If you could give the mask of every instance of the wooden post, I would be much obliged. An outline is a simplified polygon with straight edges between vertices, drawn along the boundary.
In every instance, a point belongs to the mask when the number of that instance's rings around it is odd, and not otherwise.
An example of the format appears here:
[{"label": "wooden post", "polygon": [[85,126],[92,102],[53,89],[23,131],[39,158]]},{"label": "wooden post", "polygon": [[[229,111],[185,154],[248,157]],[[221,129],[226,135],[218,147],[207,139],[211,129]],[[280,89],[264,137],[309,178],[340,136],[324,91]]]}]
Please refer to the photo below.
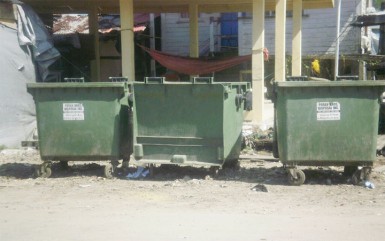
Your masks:
[{"label": "wooden post", "polygon": [[[198,12],[198,5],[196,4],[189,4],[189,13],[190,41],[190,57],[193,57],[198,58],[199,56],[199,39]],[[197,77],[195,76],[190,76],[190,78]]]},{"label": "wooden post", "polygon": [[[155,32],[155,21],[154,14],[152,13],[148,16],[150,16],[150,48],[154,50],[155,50],[155,43],[156,39]],[[150,62],[151,72],[151,76],[156,76],[156,66],[154,58],[153,60],[152,58]]]},{"label": "wooden post", "polygon": [[127,77],[129,81],[135,80],[135,61],[134,63],[135,56],[134,33],[134,23],[133,4],[133,0],[120,0],[120,10],[121,32],[121,46],[122,68],[122,76]]},{"label": "wooden post", "polygon": [[189,4],[189,12],[190,40],[190,57],[199,57],[199,35],[198,31],[199,29],[198,22],[198,5],[196,4]]},{"label": "wooden post", "polygon": [[276,0],[276,4],[275,25],[275,81],[285,81],[286,77],[286,65],[285,50],[286,52],[285,45],[286,20],[286,0]]},{"label": "wooden post", "polygon": [[252,120],[254,124],[260,123],[263,121],[264,115],[264,58],[263,54],[264,42],[264,32],[265,10],[265,0],[253,0],[253,13],[252,36],[252,81],[253,101]]},{"label": "wooden post", "polygon": [[98,19],[98,8],[95,4],[91,10],[91,11],[88,16],[89,16],[89,27],[90,31],[93,36],[94,44],[94,55],[95,59],[91,63],[91,81],[101,81],[100,76],[100,68],[101,70],[100,63],[100,49],[99,34],[98,30],[99,26]]},{"label": "wooden post", "polygon": [[303,9],[302,4],[302,0],[293,0],[293,27],[292,48],[292,75],[295,76],[301,76],[302,74],[302,20],[302,11]]}]

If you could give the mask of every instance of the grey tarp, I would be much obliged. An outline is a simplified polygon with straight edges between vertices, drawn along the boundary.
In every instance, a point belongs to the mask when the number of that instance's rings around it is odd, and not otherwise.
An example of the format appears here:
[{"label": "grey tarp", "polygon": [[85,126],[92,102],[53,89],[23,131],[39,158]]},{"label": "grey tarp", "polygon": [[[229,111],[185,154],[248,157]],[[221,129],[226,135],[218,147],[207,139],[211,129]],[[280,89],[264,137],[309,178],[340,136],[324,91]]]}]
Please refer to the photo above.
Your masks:
[{"label": "grey tarp", "polygon": [[17,148],[21,146],[21,141],[32,140],[33,133],[36,133],[36,118],[34,102],[32,96],[26,91],[26,83],[40,81],[44,81],[49,74],[49,66],[60,57],[59,52],[54,48],[51,40],[42,22],[30,7],[17,1],[12,1],[17,10],[18,21],[15,29],[4,25],[0,21],[0,128],[0,146],[4,146],[8,148]]},{"label": "grey tarp", "polygon": [[26,92],[26,82],[35,82],[35,68],[29,48],[19,46],[18,41],[17,30],[12,29],[0,24],[0,51],[1,55],[0,62],[0,146],[5,146],[9,148],[13,148],[20,147],[21,141],[30,139],[36,126],[35,111],[34,103],[31,95]]},{"label": "grey tarp", "polygon": [[14,4],[17,8],[18,22],[18,29],[19,45],[26,45],[30,47],[32,51],[33,56],[37,69],[37,81],[46,81],[49,75],[49,66],[53,64],[60,56],[60,53],[54,48],[52,39],[47,30],[45,26],[41,20],[31,7],[25,4]]}]

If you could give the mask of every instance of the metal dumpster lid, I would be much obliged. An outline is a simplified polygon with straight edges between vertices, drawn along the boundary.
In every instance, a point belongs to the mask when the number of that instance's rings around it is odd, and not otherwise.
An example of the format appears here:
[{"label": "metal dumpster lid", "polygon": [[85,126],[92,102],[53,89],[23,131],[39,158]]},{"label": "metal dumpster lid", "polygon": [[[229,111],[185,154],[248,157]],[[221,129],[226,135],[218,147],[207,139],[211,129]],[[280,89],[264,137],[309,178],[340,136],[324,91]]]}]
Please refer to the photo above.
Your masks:
[{"label": "metal dumpster lid", "polygon": [[27,89],[51,89],[56,88],[60,89],[69,88],[122,88],[123,91],[127,87],[127,83],[121,82],[94,82],[78,83],[72,82],[68,83],[64,82],[58,82],[54,83],[27,83]]},{"label": "metal dumpster lid", "polygon": [[279,87],[357,87],[361,86],[364,87],[368,87],[385,86],[385,82],[384,80],[374,81],[351,81],[345,80],[347,81],[289,81],[275,82],[275,84]]},{"label": "metal dumpster lid", "polygon": [[155,85],[220,85],[224,86],[228,85],[239,86],[248,86],[251,84],[248,82],[223,82],[201,83],[194,83],[190,81],[171,81],[157,82],[147,83],[140,81],[136,81],[132,83],[135,85],[150,85],[148,84]]}]

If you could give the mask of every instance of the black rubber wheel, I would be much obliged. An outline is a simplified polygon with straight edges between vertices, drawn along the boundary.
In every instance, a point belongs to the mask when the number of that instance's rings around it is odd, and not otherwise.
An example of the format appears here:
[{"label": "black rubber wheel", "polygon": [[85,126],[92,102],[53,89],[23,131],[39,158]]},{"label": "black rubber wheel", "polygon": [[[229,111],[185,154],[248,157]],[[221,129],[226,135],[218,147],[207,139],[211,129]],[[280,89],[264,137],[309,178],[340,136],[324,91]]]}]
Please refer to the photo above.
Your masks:
[{"label": "black rubber wheel", "polygon": [[52,171],[50,167],[48,166],[46,167],[45,168],[45,173],[41,176],[47,178],[48,178],[52,175]]},{"label": "black rubber wheel", "polygon": [[104,166],[104,176],[109,179],[112,179],[113,177],[113,168],[112,164],[108,164]]},{"label": "black rubber wheel", "polygon": [[360,183],[361,179],[361,170],[356,170],[358,171],[355,171],[351,178],[351,181],[353,185],[358,185]]},{"label": "black rubber wheel", "polygon": [[351,181],[353,185],[358,185],[363,182],[368,181],[370,179],[371,167],[364,167],[360,170],[356,170],[352,176],[351,179]]},{"label": "black rubber wheel", "polygon": [[123,160],[122,163],[121,168],[124,169],[128,169],[129,167],[129,160]]},{"label": "black rubber wheel", "polygon": [[44,163],[40,166],[39,170],[40,169],[38,173],[40,177],[47,178],[51,176],[52,175],[52,171],[51,168],[50,163]]},{"label": "black rubber wheel", "polygon": [[36,166],[34,172],[34,177],[37,177],[35,178],[41,177],[41,166]]},{"label": "black rubber wheel", "polygon": [[294,174],[294,178],[289,171],[288,176],[288,180],[289,184],[294,186],[298,186],[303,185],[306,179],[305,174],[302,170],[296,169],[293,170]]}]

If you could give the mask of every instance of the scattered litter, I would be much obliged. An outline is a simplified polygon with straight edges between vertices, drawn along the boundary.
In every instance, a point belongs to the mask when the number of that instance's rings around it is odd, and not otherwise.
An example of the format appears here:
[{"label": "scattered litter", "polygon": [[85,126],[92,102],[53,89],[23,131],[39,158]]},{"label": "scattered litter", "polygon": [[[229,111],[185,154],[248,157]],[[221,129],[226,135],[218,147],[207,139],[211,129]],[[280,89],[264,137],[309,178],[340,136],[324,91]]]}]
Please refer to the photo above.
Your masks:
[{"label": "scattered litter", "polygon": [[262,128],[259,126],[247,125],[243,125],[242,131],[243,141],[244,148],[246,148],[245,151],[250,150],[254,150],[258,151],[265,150],[271,150],[272,148],[273,136],[273,128]]},{"label": "scattered litter", "polygon": [[268,192],[268,191],[265,185],[261,184],[259,184],[251,188],[252,191],[263,192]]},{"label": "scattered litter", "polygon": [[80,184],[79,187],[84,188],[92,186],[89,184]]},{"label": "scattered litter", "polygon": [[128,179],[136,179],[140,178],[145,177],[149,174],[149,170],[144,168],[144,167],[139,166],[135,172],[134,173],[130,173],[125,177]]},{"label": "scattered litter", "polygon": [[375,188],[374,184],[369,181],[365,181],[364,186],[369,189],[374,189]]}]

